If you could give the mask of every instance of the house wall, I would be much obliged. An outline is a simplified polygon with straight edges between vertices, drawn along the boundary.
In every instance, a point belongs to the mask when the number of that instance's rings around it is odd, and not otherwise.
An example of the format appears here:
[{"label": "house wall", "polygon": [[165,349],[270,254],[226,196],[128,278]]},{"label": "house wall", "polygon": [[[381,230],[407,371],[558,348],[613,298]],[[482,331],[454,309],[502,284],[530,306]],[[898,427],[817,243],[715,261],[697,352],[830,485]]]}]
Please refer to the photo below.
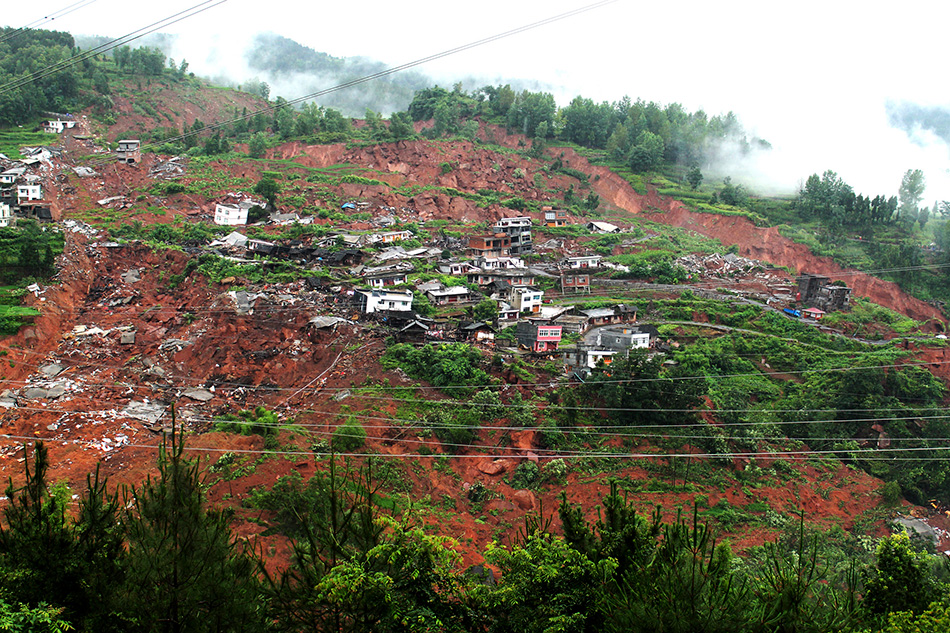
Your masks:
[{"label": "house wall", "polygon": [[215,211],[214,222],[219,225],[246,225],[248,216],[248,210],[239,206],[216,204]]},{"label": "house wall", "polygon": [[38,184],[34,185],[17,185],[17,196],[19,200],[41,200],[43,196],[42,191],[42,186]]}]

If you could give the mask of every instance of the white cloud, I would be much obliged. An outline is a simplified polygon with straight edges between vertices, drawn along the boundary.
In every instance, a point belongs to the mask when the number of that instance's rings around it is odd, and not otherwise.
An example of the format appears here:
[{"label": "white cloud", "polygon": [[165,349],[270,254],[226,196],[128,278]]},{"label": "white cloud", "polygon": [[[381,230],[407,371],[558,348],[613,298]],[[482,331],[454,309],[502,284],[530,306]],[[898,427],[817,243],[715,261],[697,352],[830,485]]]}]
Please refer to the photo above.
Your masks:
[{"label": "white cloud", "polygon": [[[792,189],[810,173],[833,169],[860,192],[894,194],[906,169],[924,168],[928,183],[927,198],[950,199],[947,145],[932,137],[921,147],[888,125],[883,106],[889,99],[950,106],[950,88],[942,79],[943,43],[925,27],[946,23],[950,6],[935,0],[902,3],[855,4],[810,0],[781,4],[747,0],[713,3],[695,0],[672,4],[619,1],[576,16],[433,62],[417,69],[447,86],[464,76],[532,80],[548,85],[562,106],[579,93],[596,101],[616,101],[624,95],[667,103],[677,101],[690,109],[704,108],[710,115],[733,109],[748,128],[772,143],[775,149],[744,176],[771,187]],[[588,4],[565,0],[515,2],[486,0],[473,5],[449,5],[431,0],[397,4],[389,0],[364,0],[355,4],[304,3],[285,0],[231,0],[165,30],[181,34],[176,59],[187,58],[196,73],[214,76],[225,73],[239,80],[251,77],[239,52],[256,32],[269,30],[336,57],[361,55],[396,66]],[[193,5],[197,0],[136,4],[134,13],[120,0],[99,0],[54,22],[52,27],[77,33],[119,35]],[[20,27],[39,17],[26,2],[4,8],[3,21]]]}]

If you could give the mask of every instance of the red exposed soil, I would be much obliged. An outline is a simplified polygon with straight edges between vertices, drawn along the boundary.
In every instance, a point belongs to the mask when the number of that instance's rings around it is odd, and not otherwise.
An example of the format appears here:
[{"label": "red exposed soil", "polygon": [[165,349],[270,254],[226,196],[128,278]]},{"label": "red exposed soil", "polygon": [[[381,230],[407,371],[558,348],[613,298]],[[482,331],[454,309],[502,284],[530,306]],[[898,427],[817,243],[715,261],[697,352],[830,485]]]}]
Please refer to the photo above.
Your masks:
[{"label": "red exposed soil", "polygon": [[594,190],[609,203],[634,215],[647,214],[649,220],[688,229],[705,236],[718,239],[723,243],[738,245],[740,255],[797,271],[823,275],[846,281],[857,296],[867,297],[872,301],[925,323],[930,332],[944,331],[946,318],[933,306],[904,292],[897,285],[857,271],[842,268],[830,258],[817,256],[805,245],[796,243],[781,235],[776,227],[758,227],[746,217],[691,212],[679,201],[660,196],[653,189],[646,195],[640,195],[619,175],[602,166],[594,166],[570,148],[558,148],[576,167],[599,178],[592,178]]},{"label": "red exposed soil", "polygon": [[[112,97],[114,104],[112,111],[117,115],[115,124],[110,127],[106,136],[111,141],[127,138],[138,138],[156,127],[169,127],[180,132],[186,126],[192,126],[197,119],[206,124],[227,121],[239,117],[245,108],[251,112],[268,106],[258,97],[247,93],[230,90],[209,89],[197,84],[172,84],[166,79],[152,79],[138,82],[128,82],[126,89],[132,92],[132,97],[116,94]],[[143,90],[147,91],[147,104],[163,115],[157,122],[154,116],[144,114],[136,94],[142,94]]]}]

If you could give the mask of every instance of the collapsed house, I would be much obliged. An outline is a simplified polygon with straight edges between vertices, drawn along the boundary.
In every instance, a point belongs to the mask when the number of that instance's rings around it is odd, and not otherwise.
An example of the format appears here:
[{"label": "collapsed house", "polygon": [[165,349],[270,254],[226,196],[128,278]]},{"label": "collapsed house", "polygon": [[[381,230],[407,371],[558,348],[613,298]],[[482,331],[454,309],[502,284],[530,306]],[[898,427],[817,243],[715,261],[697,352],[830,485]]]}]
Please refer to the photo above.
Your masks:
[{"label": "collapsed house", "polygon": [[850,302],[852,289],[839,283],[833,284],[830,278],[825,276],[807,273],[802,273],[798,280],[798,287],[797,300],[808,307],[817,308],[826,312],[850,310]]}]

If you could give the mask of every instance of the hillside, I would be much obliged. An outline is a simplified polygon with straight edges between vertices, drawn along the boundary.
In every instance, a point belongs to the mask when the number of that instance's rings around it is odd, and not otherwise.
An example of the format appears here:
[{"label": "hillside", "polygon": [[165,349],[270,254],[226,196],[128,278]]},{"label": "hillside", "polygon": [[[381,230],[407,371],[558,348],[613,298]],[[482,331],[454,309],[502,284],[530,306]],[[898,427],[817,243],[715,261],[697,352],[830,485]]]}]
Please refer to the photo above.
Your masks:
[{"label": "hillside", "polygon": [[[29,413],[13,407],[4,418],[13,435],[52,439],[53,476],[77,483],[102,458],[114,483],[133,483],[152,468],[157,425],[144,424],[122,410],[132,401],[156,400],[178,405],[178,419],[195,434],[188,444],[212,464],[226,451],[263,448],[263,437],[213,433],[213,417],[262,404],[305,431],[281,431],[280,450],[302,451],[296,459],[241,458],[254,474],[216,483],[211,498],[239,501],[253,488],[291,472],[308,473],[316,466],[307,448],[327,437],[343,411],[379,410],[356,393],[340,404],[333,396],[356,385],[388,384],[393,388],[417,384],[403,375],[378,367],[388,331],[377,323],[361,319],[338,328],[330,338],[308,331],[309,318],[328,311],[350,318],[359,316],[325,291],[310,291],[302,281],[250,283],[238,273],[217,283],[193,266],[196,255],[133,243],[115,248],[100,230],[130,221],[188,227],[208,217],[215,201],[236,187],[249,190],[263,173],[278,171],[286,186],[280,197],[304,198],[306,206],[330,207],[338,200],[366,200],[374,217],[386,208],[413,209],[408,220],[450,228],[518,215],[499,204],[484,206],[476,198],[484,190],[543,204],[553,191],[583,184],[564,174],[548,174],[539,162],[501,148],[518,146],[518,138],[496,128],[484,128],[499,148],[458,141],[404,141],[365,146],[281,144],[254,162],[236,156],[188,165],[180,181],[186,192],[155,196],[163,182],[149,175],[166,157],[147,155],[139,166],[98,164],[99,178],[79,178],[67,172],[69,158],[52,166],[69,183],[56,195],[57,218],[95,222],[100,228],[67,233],[59,280],[31,302],[44,314],[5,344],[11,367],[4,377]],[[836,462],[798,466],[792,486],[780,476],[763,474],[753,495],[732,490],[727,482],[748,467],[743,459],[718,468],[723,484],[689,482],[686,492],[651,491],[651,481],[676,481],[676,468],[649,459],[645,465],[571,467],[563,483],[518,491],[505,482],[528,455],[546,455],[534,433],[513,434],[509,448],[495,445],[490,431],[462,455],[441,460],[423,455],[420,445],[438,453],[458,451],[367,423],[367,451],[418,456],[393,462],[412,483],[398,488],[415,500],[421,515],[438,516],[440,503],[451,503],[461,539],[475,552],[519,526],[525,513],[554,505],[561,490],[590,509],[606,489],[606,473],[643,486],[642,507],[673,507],[703,497],[712,509],[724,501],[740,510],[751,503],[759,512],[804,509],[812,522],[836,522],[846,529],[868,516],[879,483]],[[744,218],[692,212],[651,190],[643,196],[607,168],[592,165],[568,147],[547,150],[590,178],[590,187],[605,203],[599,214],[630,229],[643,218],[737,245],[739,254],[768,264],[834,275],[843,271],[833,263]],[[937,311],[887,283],[861,274],[852,283],[857,294],[922,322],[931,333],[944,321]],[[751,511],[746,520],[728,528],[738,546],[768,539],[770,531]],[[260,294],[252,314],[240,314],[227,290],[234,285]],[[468,507],[462,488],[477,481],[492,490],[497,498],[484,505]],[[159,91],[163,109],[184,111],[193,98],[168,92]],[[56,399],[23,395],[28,389],[63,384],[67,394]],[[625,295],[643,305],[672,295],[647,289]],[[591,236],[566,240],[563,253],[583,251]],[[121,137],[136,127],[122,114],[110,134]],[[119,195],[130,202],[96,210],[95,201]],[[819,495],[815,479],[834,480],[834,494]],[[56,362],[66,370],[62,375],[45,379],[41,370]],[[4,475],[19,475],[16,459],[3,463]],[[119,345],[121,332],[135,332],[135,344]],[[382,405],[382,416],[401,417],[395,405]],[[370,219],[342,223],[356,229],[372,227]],[[316,227],[340,226],[340,219],[317,219]],[[239,525],[242,535],[260,531],[254,524]],[[502,372],[502,384],[525,380]],[[264,237],[282,232],[277,228],[257,232]],[[533,380],[545,380],[544,373],[529,370]],[[529,400],[535,392],[525,386],[519,391]],[[238,517],[255,515],[257,511],[238,509]],[[134,282],[122,276],[137,270]]]},{"label": "hillside", "polygon": [[[91,106],[33,170],[64,240],[53,274],[22,298],[40,314],[0,343],[4,435],[0,475],[23,482],[24,444],[43,439],[50,450],[49,480],[79,491],[99,463],[111,486],[137,486],[156,473],[157,448],[172,426],[186,434],[186,453],[201,460],[213,508],[228,508],[233,533],[263,553],[269,570],[287,569],[298,534],[283,508],[306,498],[304,485],[340,457],[372,469],[380,506],[406,508],[428,534],[450,537],[461,568],[483,564],[494,543],[517,543],[538,519],[561,533],[560,503],[577,504],[592,525],[613,485],[638,514],[671,524],[694,510],[736,553],[762,557],[762,544],[794,538],[800,517],[835,549],[869,560],[868,538],[888,534],[888,521],[900,515],[923,529],[936,528],[938,551],[950,548],[941,441],[949,377],[944,313],[895,284],[846,267],[793,241],[752,213],[704,206],[660,192],[660,182],[608,165],[603,153],[551,139],[541,145],[485,116],[468,118],[470,137],[435,135],[438,120],[349,121],[319,108],[290,115],[280,108],[259,117],[260,130],[238,120],[212,132],[194,125],[234,119],[263,105],[257,97],[180,78],[114,85],[110,117]],[[607,310],[629,328],[650,328],[650,351],[577,376],[558,353],[533,354],[512,335],[526,315],[505,319],[478,274],[464,267],[471,239],[501,220],[529,217],[534,247],[516,270],[533,278],[546,297],[539,310]],[[797,277],[803,273],[823,275],[853,289],[852,309],[809,322],[781,313],[796,301]],[[373,267],[405,263],[395,289],[410,292],[419,315],[366,314],[357,301]],[[561,286],[569,257],[598,257],[587,294],[572,294]],[[216,205],[245,202],[268,220],[252,226],[215,225]],[[139,135],[146,141],[139,162],[120,164],[103,146]],[[496,320],[492,340],[456,342],[466,324]],[[475,296],[442,306],[424,284],[436,282]],[[562,341],[575,350],[602,324],[591,321]],[[197,134],[180,156],[158,153],[178,143],[177,131]],[[4,249],[7,266],[24,269],[23,255]],[[564,208],[564,226],[545,226],[554,208]],[[409,127],[404,138],[380,140],[401,122]],[[588,229],[588,222],[612,223],[616,233]],[[320,120],[298,135],[297,121],[308,116]],[[253,242],[225,242],[234,229]],[[402,253],[387,250],[401,230]]]}]

